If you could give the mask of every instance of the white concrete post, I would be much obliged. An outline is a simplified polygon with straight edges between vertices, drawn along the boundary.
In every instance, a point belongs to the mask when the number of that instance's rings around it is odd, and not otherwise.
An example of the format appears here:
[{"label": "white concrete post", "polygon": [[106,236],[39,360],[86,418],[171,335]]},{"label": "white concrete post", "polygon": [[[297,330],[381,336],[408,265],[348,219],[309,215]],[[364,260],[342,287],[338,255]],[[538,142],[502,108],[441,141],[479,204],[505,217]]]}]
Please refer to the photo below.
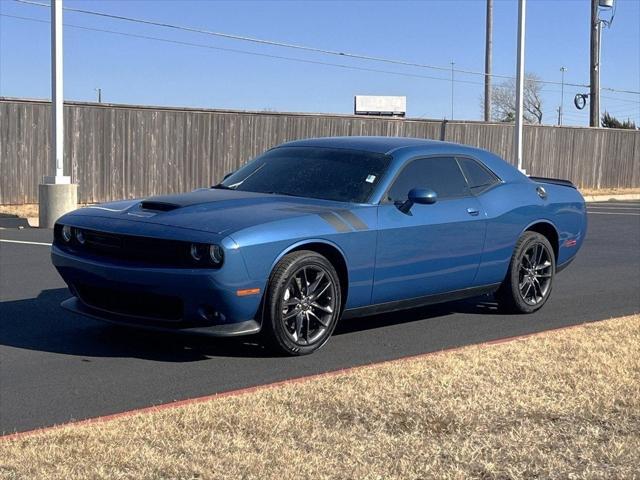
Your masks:
[{"label": "white concrete post", "polygon": [[514,156],[519,170],[525,173],[523,169],[523,149],[522,145],[523,131],[523,111],[524,89],[524,83],[525,71],[524,67],[525,59],[525,26],[526,0],[519,0],[518,13],[518,34],[517,57],[516,88],[516,101],[515,124],[514,147]]}]

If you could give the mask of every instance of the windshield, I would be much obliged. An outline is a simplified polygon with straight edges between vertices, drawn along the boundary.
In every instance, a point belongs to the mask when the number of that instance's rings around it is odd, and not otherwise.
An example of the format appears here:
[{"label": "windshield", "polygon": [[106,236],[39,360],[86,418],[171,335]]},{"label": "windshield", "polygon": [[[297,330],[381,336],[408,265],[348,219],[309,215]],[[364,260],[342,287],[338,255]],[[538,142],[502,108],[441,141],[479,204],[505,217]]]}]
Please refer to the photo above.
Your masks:
[{"label": "windshield", "polygon": [[281,147],[269,151],[243,167],[224,180],[218,187],[261,193],[272,193],[345,202],[366,203],[386,170],[390,158],[382,154],[354,150],[306,147]]}]

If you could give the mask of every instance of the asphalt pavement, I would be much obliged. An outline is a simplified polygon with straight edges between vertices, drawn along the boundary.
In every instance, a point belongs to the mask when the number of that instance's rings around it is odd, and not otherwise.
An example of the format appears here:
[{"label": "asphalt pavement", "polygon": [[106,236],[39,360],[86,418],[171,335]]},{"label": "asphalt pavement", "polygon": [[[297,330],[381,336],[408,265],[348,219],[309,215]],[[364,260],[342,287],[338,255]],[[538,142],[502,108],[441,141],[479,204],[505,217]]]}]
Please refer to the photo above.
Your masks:
[{"label": "asphalt pavement", "polygon": [[608,202],[589,205],[589,231],[585,243],[576,260],[556,278],[552,297],[541,311],[527,316],[500,315],[490,298],[485,297],[407,311],[343,321],[328,344],[314,355],[298,358],[272,357],[257,344],[241,339],[222,340],[180,335],[136,331],[106,324],[63,311],[58,305],[70,295],[50,263],[48,244],[53,233],[49,230],[27,229],[0,229],[0,434],[21,431],[173,401],[412,355],[640,312],[640,202]]}]

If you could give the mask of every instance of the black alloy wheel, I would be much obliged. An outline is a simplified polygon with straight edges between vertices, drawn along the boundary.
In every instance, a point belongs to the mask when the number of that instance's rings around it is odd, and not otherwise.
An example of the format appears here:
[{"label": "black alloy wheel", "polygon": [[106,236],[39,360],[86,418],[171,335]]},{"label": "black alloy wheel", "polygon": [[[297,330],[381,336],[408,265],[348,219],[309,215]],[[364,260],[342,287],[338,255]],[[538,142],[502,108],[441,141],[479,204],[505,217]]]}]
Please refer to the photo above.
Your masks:
[{"label": "black alloy wheel", "polygon": [[263,321],[263,329],[271,344],[284,353],[291,355],[301,355],[311,353],[324,345],[334,330],[341,311],[341,292],[339,278],[334,267],[324,256],[312,251],[297,251],[285,256],[277,265],[271,277],[265,302],[265,315]]},{"label": "black alloy wheel", "polygon": [[556,266],[556,261],[554,251],[548,239],[540,233],[530,231],[526,231],[517,242],[511,259],[508,272],[496,295],[497,299],[502,310],[508,313],[531,313],[541,308],[549,298],[552,289]]}]

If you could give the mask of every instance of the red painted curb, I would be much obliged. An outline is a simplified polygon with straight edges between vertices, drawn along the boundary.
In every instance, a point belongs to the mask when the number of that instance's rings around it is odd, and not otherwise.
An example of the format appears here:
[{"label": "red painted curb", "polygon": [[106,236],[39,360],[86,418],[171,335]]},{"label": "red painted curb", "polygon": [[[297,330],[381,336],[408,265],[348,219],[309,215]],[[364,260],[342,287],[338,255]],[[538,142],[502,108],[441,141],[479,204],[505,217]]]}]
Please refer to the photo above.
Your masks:
[{"label": "red painted curb", "polygon": [[335,376],[371,367],[409,360],[419,359],[442,354],[455,352],[472,347],[488,347],[516,341],[549,333],[554,333],[579,327],[589,324],[602,322],[611,319],[604,319],[596,321],[554,328],[538,332],[509,337],[435,351],[412,355],[335,370],[292,378],[270,383],[241,388],[208,395],[169,402],[152,406],[139,408],[102,416],[94,417],[31,430],[4,435],[0,435],[0,441],[9,441],[71,426],[80,426],[89,424],[106,422],[120,418],[132,416],[139,414],[158,412],[167,409],[171,409],[186,405],[202,403],[210,400],[241,395],[263,390],[274,388],[288,384],[302,383],[310,380]]}]

